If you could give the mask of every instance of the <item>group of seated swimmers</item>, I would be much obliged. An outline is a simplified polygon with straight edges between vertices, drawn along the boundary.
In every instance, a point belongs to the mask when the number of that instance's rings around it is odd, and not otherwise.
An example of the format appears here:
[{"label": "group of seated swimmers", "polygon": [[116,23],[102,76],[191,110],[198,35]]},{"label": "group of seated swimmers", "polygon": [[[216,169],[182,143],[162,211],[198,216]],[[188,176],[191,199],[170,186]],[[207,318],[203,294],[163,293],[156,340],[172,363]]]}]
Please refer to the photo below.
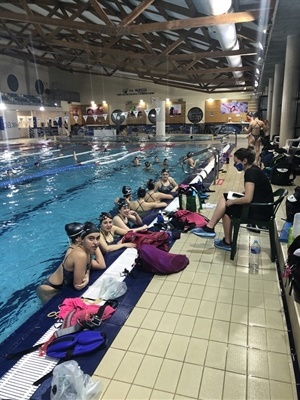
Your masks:
[{"label": "group of seated swimmers", "polygon": [[137,201],[131,200],[131,190],[127,185],[122,188],[123,196],[116,201],[118,212],[113,218],[110,213],[102,212],[99,217],[100,226],[99,228],[91,222],[81,223],[70,223],[65,226],[66,232],[71,241],[63,260],[55,272],[45,279],[37,289],[38,296],[44,303],[48,301],[64,287],[71,287],[76,290],[81,290],[88,285],[91,269],[105,269],[106,267],[103,255],[108,252],[121,249],[122,248],[135,247],[134,243],[122,243],[121,239],[129,230],[138,231],[147,229],[147,225],[143,223],[138,211],[149,211],[155,208],[164,208],[168,204],[160,200],[172,200],[177,193],[178,185],[173,178],[170,177],[167,170],[163,169],[161,173],[161,178],[156,182],[150,180],[147,185],[148,193],[144,188],[139,188]]}]

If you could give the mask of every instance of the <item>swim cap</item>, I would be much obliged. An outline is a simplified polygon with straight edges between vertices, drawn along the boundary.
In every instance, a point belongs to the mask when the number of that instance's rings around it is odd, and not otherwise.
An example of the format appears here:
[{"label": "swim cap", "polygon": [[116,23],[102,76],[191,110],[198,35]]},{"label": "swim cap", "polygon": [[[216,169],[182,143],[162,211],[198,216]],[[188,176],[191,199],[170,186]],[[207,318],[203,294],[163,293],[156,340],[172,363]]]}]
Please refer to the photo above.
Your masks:
[{"label": "swim cap", "polygon": [[69,238],[74,238],[82,234],[84,226],[84,224],[83,223],[73,222],[75,223],[70,223],[65,225],[65,230]]},{"label": "swim cap", "polygon": [[123,186],[122,191],[123,195],[128,196],[132,194],[131,188],[128,186]]},{"label": "swim cap", "polygon": [[146,190],[144,188],[140,187],[139,186],[137,193],[138,197],[143,198],[144,198],[146,194]]},{"label": "swim cap", "polygon": [[146,161],[145,164],[146,167],[149,167],[150,166],[150,162]]},{"label": "swim cap", "polygon": [[126,198],[120,198],[117,203],[119,211],[122,207],[126,206],[130,207],[130,206]]},{"label": "swim cap", "polygon": [[96,225],[95,225],[91,222],[85,222],[83,228],[82,235],[81,233],[81,238],[83,239],[88,235],[92,233],[99,233],[99,230]]},{"label": "swim cap", "polygon": [[164,168],[163,170],[162,168],[161,174],[165,173],[169,173],[169,170]]},{"label": "swim cap", "polygon": [[102,212],[99,217],[99,218],[101,224],[104,220],[110,218],[108,219],[112,219],[112,217],[110,213],[106,212]]},{"label": "swim cap", "polygon": [[192,157],[194,154],[195,153],[189,152],[188,152],[186,156],[188,158]]},{"label": "swim cap", "polygon": [[154,189],[155,185],[155,183],[153,179],[150,179],[147,184],[147,188],[150,190]]}]

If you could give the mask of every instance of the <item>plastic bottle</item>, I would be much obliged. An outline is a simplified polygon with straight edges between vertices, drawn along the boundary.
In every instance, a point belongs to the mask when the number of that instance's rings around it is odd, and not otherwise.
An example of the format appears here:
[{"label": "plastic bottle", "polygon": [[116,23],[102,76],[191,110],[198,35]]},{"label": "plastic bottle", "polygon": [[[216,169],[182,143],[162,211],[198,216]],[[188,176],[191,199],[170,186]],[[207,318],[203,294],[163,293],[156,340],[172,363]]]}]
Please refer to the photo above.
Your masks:
[{"label": "plastic bottle", "polygon": [[293,223],[292,235],[294,239],[300,235],[300,213],[296,213],[294,216]]},{"label": "plastic bottle", "polygon": [[257,274],[259,271],[259,257],[261,249],[261,248],[257,240],[254,240],[254,241],[250,248],[249,263],[249,265],[250,273],[255,274]]},{"label": "plastic bottle", "polygon": [[164,218],[162,214],[162,211],[160,210],[157,217],[157,223],[164,223]]}]

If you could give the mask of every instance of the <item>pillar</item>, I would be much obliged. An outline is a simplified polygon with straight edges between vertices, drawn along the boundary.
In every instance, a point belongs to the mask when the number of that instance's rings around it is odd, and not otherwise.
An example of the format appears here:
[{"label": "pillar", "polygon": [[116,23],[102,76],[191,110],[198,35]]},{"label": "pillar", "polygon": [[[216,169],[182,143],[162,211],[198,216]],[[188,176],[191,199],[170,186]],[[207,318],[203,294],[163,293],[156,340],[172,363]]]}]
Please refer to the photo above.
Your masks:
[{"label": "pillar", "polygon": [[157,101],[156,102],[156,108],[161,110],[157,111],[156,112],[156,136],[165,136],[165,101],[161,101],[159,100]]},{"label": "pillar", "polygon": [[279,144],[282,148],[285,144],[286,140],[294,138],[295,123],[297,106],[297,97],[299,85],[300,48],[300,36],[296,35],[291,35],[287,37],[287,42],[285,64],[282,99],[282,107],[280,127],[280,139]]},{"label": "pillar", "polygon": [[271,120],[272,112],[272,108],[273,90],[273,78],[269,78],[268,93],[267,110],[266,118],[269,122]]},{"label": "pillar", "polygon": [[274,74],[273,92],[272,107],[272,113],[270,121],[269,119],[270,127],[270,139],[275,135],[279,135],[280,129],[281,106],[283,84],[284,68],[283,64],[276,64]]}]

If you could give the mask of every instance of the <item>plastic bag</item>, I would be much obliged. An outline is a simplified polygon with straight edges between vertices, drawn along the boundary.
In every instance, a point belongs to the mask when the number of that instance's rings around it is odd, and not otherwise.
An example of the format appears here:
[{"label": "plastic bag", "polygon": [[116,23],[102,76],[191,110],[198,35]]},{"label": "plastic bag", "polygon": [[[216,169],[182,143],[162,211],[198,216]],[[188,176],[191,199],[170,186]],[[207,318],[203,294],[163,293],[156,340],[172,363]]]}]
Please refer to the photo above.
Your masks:
[{"label": "plastic bag", "polygon": [[125,282],[124,281],[120,281],[116,278],[112,276],[106,276],[100,281],[101,283],[98,296],[98,297],[104,300],[112,300],[120,297],[125,294],[127,290],[127,286]]},{"label": "plastic bag", "polygon": [[50,400],[98,400],[101,393],[101,381],[94,382],[89,375],[83,373],[77,362],[73,360],[67,361],[57,365],[53,371],[53,376],[51,386],[51,391]]}]

